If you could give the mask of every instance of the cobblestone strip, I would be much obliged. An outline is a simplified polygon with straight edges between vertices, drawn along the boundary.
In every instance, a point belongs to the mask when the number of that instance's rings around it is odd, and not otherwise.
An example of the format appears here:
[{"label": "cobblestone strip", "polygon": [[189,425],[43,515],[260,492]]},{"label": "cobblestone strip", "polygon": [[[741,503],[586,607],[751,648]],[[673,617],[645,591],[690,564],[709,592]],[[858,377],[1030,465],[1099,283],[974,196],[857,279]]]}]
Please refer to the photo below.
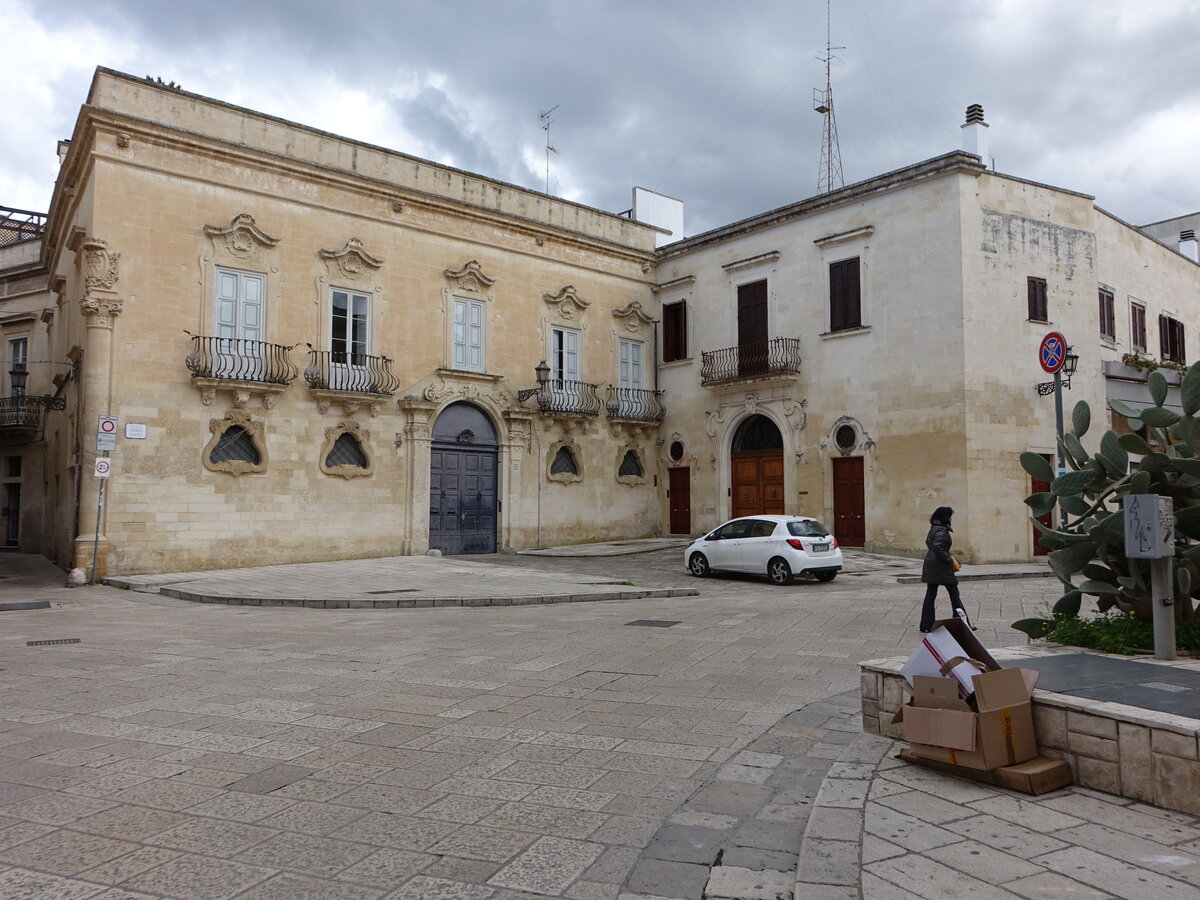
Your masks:
[{"label": "cobblestone strip", "polygon": [[[776,900],[793,890],[803,835],[831,774],[855,772],[860,756],[882,755],[893,742],[884,740],[882,749],[872,745],[863,750],[857,689],[813,703],[789,714],[729,759],[709,781],[676,810],[645,847],[625,883],[619,900]],[[852,779],[839,777],[838,784]]]}]

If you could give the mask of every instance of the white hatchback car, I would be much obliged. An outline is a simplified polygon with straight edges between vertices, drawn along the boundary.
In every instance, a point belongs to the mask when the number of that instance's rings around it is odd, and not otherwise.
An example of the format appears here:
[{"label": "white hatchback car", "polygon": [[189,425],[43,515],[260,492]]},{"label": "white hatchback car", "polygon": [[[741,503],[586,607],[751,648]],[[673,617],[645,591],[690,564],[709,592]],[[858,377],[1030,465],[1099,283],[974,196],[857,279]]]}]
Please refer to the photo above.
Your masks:
[{"label": "white hatchback car", "polygon": [[789,585],[795,576],[809,574],[822,582],[832,581],[842,567],[843,557],[836,540],[814,518],[780,515],[759,515],[731,520],[688,546],[684,555],[685,565],[694,576],[706,577],[713,571],[732,571],[766,575],[774,585]]}]

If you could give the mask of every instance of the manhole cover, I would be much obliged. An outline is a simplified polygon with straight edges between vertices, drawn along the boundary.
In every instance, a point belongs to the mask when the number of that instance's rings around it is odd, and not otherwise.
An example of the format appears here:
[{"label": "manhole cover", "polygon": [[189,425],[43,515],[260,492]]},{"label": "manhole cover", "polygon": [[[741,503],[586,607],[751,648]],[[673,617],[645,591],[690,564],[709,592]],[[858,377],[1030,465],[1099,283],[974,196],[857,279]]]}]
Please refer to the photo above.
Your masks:
[{"label": "manhole cover", "polygon": [[631,626],[656,627],[671,627],[675,625],[680,624],[680,620],[658,620],[644,619],[632,621],[625,624]]},{"label": "manhole cover", "polygon": [[76,644],[81,642],[81,639],[54,639],[50,640],[28,641],[26,645],[29,646],[43,646],[67,644]]}]

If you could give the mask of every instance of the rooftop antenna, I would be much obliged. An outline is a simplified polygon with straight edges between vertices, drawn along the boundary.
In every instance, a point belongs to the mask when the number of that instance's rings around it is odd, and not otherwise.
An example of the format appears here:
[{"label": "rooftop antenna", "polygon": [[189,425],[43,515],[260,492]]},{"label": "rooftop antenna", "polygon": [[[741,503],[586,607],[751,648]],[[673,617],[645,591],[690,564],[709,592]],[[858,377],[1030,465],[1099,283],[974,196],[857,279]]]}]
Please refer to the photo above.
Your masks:
[{"label": "rooftop antenna", "polygon": [[831,82],[831,64],[834,50],[847,49],[843,47],[833,47],[831,43],[830,10],[830,0],[827,0],[827,44],[825,57],[817,57],[825,63],[826,71],[826,86],[823,91],[818,88],[814,88],[814,110],[823,116],[823,131],[818,188],[820,192],[825,193],[844,186]]},{"label": "rooftop antenna", "polygon": [[546,164],[545,193],[549,194],[550,184],[550,157],[552,153],[558,154],[558,150],[551,144],[550,135],[550,128],[554,120],[551,115],[559,108],[560,104],[557,104],[548,110],[543,111],[539,111],[539,120],[543,123],[541,127],[546,133],[546,143],[545,147],[546,157]]}]

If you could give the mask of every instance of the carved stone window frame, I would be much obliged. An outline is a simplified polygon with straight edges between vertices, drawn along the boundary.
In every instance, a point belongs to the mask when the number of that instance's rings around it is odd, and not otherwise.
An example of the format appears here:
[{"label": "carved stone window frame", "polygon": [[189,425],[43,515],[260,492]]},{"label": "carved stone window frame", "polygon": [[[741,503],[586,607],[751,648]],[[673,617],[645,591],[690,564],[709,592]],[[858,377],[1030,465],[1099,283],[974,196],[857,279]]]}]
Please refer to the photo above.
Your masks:
[{"label": "carved stone window frame", "polygon": [[[546,476],[549,481],[565,484],[571,484],[580,482],[584,479],[585,469],[580,448],[576,442],[569,440],[559,440],[549,446],[546,461]],[[577,469],[577,473],[555,473],[551,471],[554,461],[557,457],[559,452],[563,447],[567,449],[570,453]]]},{"label": "carved stone window frame", "polygon": [[271,265],[271,251],[280,243],[280,239],[272,237],[259,228],[253,216],[247,213],[239,213],[232,218],[229,224],[224,226],[204,225],[201,230],[209,241],[208,251],[199,255],[200,322],[198,334],[215,336],[216,273],[218,268],[235,270],[263,276],[265,281],[263,340],[270,343],[270,327],[281,308],[282,287],[279,267]]},{"label": "carved stone window frame", "polygon": [[[447,280],[447,286],[442,289],[443,349],[444,370],[485,376],[491,355],[488,351],[495,314],[495,293],[492,289],[497,281],[484,273],[478,261],[473,259],[457,269],[446,269],[442,272]],[[456,299],[481,302],[484,308],[483,347],[484,373],[454,369],[454,312]]]},{"label": "carved stone window frame", "polygon": [[[209,420],[209,430],[212,436],[202,451],[202,460],[204,467],[210,471],[239,476],[249,474],[259,474],[266,471],[268,464],[268,457],[264,423],[247,410],[234,408],[228,411],[224,418]],[[210,456],[228,429],[235,426],[241,427],[248,436],[259,455],[259,463],[255,464],[244,460],[229,460],[218,462],[211,461]]]},{"label": "carved stone window frame", "polygon": [[[363,428],[355,421],[344,421],[325,429],[325,437],[318,460],[321,472],[327,475],[341,477],[347,479],[374,475],[375,469],[375,455],[371,446],[371,433]],[[365,467],[346,465],[328,466],[325,461],[338,440],[344,434],[349,434],[357,443],[367,462]]]},{"label": "carved stone window frame", "polygon": [[[616,479],[618,483],[628,486],[638,486],[646,484],[649,480],[647,460],[645,452],[637,445],[627,443],[619,448],[617,455],[616,470]],[[634,454],[642,470],[642,476],[626,475],[620,475],[620,469],[626,456],[630,451]]]},{"label": "carved stone window frame", "polygon": [[357,237],[350,237],[339,251],[321,249],[316,253],[323,264],[324,272],[315,279],[315,297],[318,308],[323,310],[316,349],[327,351],[332,350],[332,295],[334,291],[367,295],[369,307],[368,326],[368,354],[381,355],[376,347],[377,321],[386,304],[380,271],[385,261],[370,254]]}]

